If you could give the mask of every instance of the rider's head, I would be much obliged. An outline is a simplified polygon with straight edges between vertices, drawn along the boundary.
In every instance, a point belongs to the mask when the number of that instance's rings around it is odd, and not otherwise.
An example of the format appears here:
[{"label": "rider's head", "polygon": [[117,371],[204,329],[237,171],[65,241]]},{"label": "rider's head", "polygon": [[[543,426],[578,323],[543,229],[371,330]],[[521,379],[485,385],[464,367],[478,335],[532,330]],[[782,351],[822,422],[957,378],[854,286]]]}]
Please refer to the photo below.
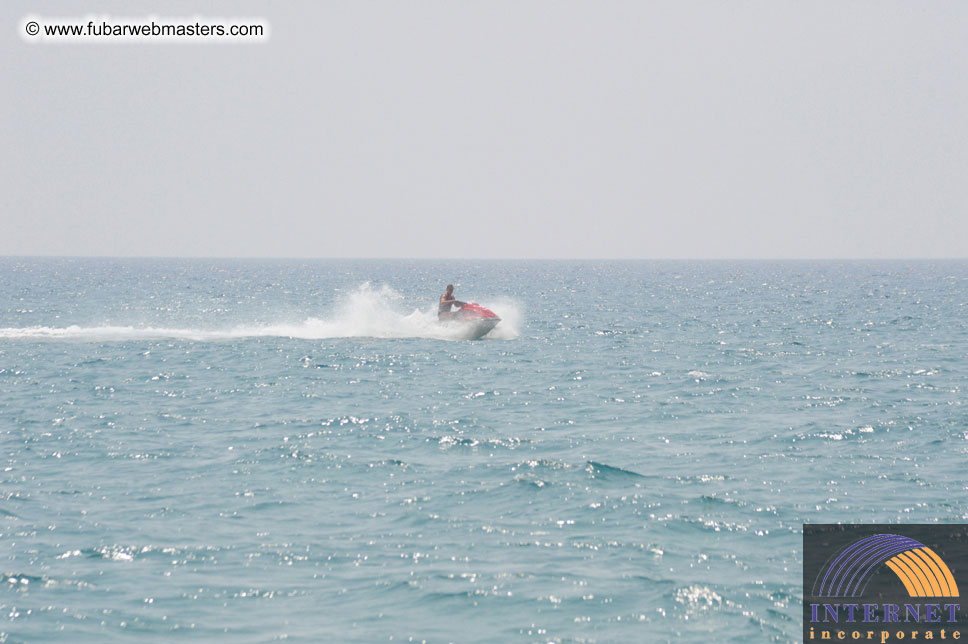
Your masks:
[{"label": "rider's head", "polygon": [[448,284],[446,288],[446,292],[449,294],[453,292],[454,288],[455,287],[451,284]]}]

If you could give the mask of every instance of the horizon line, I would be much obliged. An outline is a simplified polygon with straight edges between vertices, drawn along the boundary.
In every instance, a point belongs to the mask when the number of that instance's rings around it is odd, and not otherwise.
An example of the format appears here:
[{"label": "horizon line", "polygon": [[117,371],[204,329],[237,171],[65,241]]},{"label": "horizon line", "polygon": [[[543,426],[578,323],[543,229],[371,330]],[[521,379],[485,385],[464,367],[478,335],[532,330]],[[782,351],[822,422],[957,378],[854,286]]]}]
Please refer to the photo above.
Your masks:
[{"label": "horizon line", "polygon": [[288,261],[544,261],[577,261],[582,262],[633,261],[688,261],[701,262],[705,261],[794,262],[814,261],[821,262],[854,261],[967,261],[968,257],[956,257],[952,256],[936,257],[915,256],[907,257],[515,257],[438,257],[434,258],[394,256],[328,256],[211,255],[73,255],[37,254],[0,254],[0,259],[86,259],[137,260],[142,259],[165,260],[255,260]]}]

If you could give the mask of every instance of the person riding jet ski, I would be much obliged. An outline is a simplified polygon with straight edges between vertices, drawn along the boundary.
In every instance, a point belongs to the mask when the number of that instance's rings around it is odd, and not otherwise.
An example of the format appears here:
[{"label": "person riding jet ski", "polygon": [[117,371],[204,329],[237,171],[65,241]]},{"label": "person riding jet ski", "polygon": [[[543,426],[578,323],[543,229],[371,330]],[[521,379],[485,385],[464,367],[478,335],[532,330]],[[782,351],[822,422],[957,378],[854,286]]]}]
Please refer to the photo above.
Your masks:
[{"label": "person riding jet ski", "polygon": [[[446,286],[446,292],[439,297],[438,316],[439,322],[457,330],[464,339],[478,339],[490,332],[501,320],[495,313],[473,302],[469,303],[457,300],[453,293],[453,284]],[[458,307],[458,311],[451,311],[454,306]]]},{"label": "person riding jet ski", "polygon": [[442,321],[454,319],[455,314],[451,311],[453,306],[460,308],[464,307],[465,303],[456,299],[453,294],[454,286],[448,283],[445,293],[440,296],[438,311],[438,319]]}]

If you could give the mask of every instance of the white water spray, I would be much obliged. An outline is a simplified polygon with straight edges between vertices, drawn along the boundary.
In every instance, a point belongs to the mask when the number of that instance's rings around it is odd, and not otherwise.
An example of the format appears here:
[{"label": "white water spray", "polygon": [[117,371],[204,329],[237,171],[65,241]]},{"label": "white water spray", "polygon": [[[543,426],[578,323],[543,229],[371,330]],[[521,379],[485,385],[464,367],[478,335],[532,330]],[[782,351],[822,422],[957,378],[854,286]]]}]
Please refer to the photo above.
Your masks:
[{"label": "white water spray", "polygon": [[[407,314],[404,297],[386,285],[375,288],[366,283],[338,302],[334,315],[330,317],[309,317],[299,323],[278,323],[263,325],[238,325],[222,330],[144,326],[80,326],[54,327],[44,326],[0,328],[0,339],[115,341],[160,338],[168,338],[207,341],[253,337],[283,337],[303,339],[358,338],[420,338],[446,340],[461,340],[464,333],[461,329],[438,324],[435,304],[425,310],[413,309]],[[522,319],[519,307],[510,299],[502,299],[493,304],[481,303],[495,311],[503,321],[483,339],[507,340],[517,338]]]}]

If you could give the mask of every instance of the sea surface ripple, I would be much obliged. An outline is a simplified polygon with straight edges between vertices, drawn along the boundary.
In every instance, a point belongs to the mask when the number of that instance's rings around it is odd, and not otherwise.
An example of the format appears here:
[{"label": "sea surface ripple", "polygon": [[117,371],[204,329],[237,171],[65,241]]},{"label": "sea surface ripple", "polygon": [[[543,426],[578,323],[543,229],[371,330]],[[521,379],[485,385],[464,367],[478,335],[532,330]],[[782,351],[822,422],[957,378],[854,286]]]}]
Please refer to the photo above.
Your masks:
[{"label": "sea surface ripple", "polygon": [[[697,262],[112,260],[0,258],[0,438],[3,450],[0,514],[0,642],[353,642],[408,641],[444,642],[799,641],[803,522],[964,522],[968,516],[963,470],[968,443],[968,262]],[[446,283],[506,318],[493,337],[463,342],[441,332],[435,321],[436,297]]]}]

